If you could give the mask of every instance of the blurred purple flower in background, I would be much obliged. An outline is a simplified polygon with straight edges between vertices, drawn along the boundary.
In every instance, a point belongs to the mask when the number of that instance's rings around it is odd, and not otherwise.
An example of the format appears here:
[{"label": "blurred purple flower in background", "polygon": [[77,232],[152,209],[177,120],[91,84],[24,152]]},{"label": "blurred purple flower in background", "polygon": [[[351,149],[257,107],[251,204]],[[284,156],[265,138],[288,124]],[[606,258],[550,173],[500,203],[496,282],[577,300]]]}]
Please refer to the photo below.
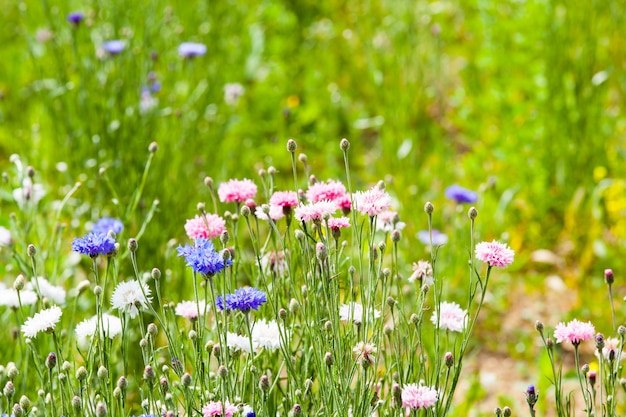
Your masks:
[{"label": "blurred purple flower in background", "polygon": [[84,20],[85,16],[83,12],[77,11],[76,12],[72,12],[67,15],[67,21],[75,26],[77,26]]},{"label": "blurred purple flower in background", "polygon": [[125,42],[122,40],[108,40],[110,41],[105,41],[102,45],[102,49],[103,47],[104,51],[111,55],[116,55],[122,52],[125,48]]},{"label": "blurred purple flower in background", "polygon": [[460,204],[467,203],[475,203],[478,197],[476,192],[470,190],[460,186],[457,183],[446,188],[445,192],[445,196],[449,199],[453,200]]},{"label": "blurred purple flower in background", "polygon": [[181,57],[186,58],[191,58],[205,55],[207,51],[207,46],[201,43],[189,42],[184,42],[179,45],[178,52]]}]

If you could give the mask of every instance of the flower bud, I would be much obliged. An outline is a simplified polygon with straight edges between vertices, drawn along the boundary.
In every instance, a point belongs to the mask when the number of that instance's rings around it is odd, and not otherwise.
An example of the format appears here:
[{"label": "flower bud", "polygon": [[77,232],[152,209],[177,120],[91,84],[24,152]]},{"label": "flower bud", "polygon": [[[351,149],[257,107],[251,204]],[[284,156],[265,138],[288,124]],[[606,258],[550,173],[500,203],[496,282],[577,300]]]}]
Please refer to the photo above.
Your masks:
[{"label": "flower bud", "polygon": [[37,251],[35,246],[33,244],[29,244],[27,248],[27,255],[32,258],[33,257],[35,256]]},{"label": "flower bud", "polygon": [[55,353],[54,352],[50,352],[47,357],[45,362],[46,366],[48,369],[52,369],[56,366],[57,362],[57,357]]},{"label": "flower bud", "polygon": [[503,409],[503,417],[510,417],[512,413],[512,411],[510,407],[506,406]]},{"label": "flower bud", "polygon": [[287,149],[290,153],[294,153],[296,151],[297,147],[297,143],[293,139],[289,139],[287,142]]},{"label": "flower bud", "polygon": [[138,248],[138,243],[136,239],[134,238],[130,238],[128,241],[128,249],[132,252],[136,252]]},{"label": "flower bud", "polygon": [[391,232],[391,241],[394,243],[396,243],[400,241],[401,237],[399,230],[395,229]]},{"label": "flower bud", "polygon": [[535,328],[538,332],[542,333],[543,329],[544,329],[544,325],[542,321],[537,320],[535,324]]},{"label": "flower bud", "polygon": [[143,379],[149,382],[150,383],[152,383],[156,377],[156,375],[154,370],[151,366],[147,366],[144,368]]},{"label": "flower bud", "polygon": [[426,214],[432,214],[434,211],[434,207],[432,203],[430,202],[426,202],[424,206],[424,210]]},{"label": "flower bud", "polygon": [[588,378],[589,382],[592,387],[595,385],[596,382],[597,372],[592,370],[588,372]]},{"label": "flower bud", "polygon": [[599,333],[595,336],[595,342],[596,348],[601,354],[602,349],[605,345],[604,337],[603,334]]},{"label": "flower bud", "polygon": [[20,398],[19,403],[23,409],[24,410],[27,412],[31,407],[31,402],[29,398],[25,395],[22,395]]},{"label": "flower bud", "polygon": [[16,417],[22,417],[23,415],[23,410],[20,404],[16,403],[13,407],[13,416]]},{"label": "flower bud", "polygon": [[80,366],[76,371],[76,379],[81,382],[83,382],[87,377],[87,371],[84,366]]},{"label": "flower bud", "polygon": [[24,287],[26,282],[25,278],[23,275],[19,274],[16,278],[13,284],[13,288],[17,291],[21,291]]},{"label": "flower bud", "polygon": [[109,374],[109,373],[106,367],[105,366],[101,366],[98,368],[97,375],[99,379],[104,381],[108,380]]},{"label": "flower bud", "polygon": [[318,242],[316,245],[316,255],[318,260],[323,261],[327,259],[328,255],[328,253],[326,247],[322,242]]},{"label": "flower bud", "polygon": [[[478,214],[477,210],[475,207],[471,207],[468,211],[468,216],[471,220],[475,220],[477,218]],[[506,406],[505,409],[506,411]]]},{"label": "flower bud", "polygon": [[158,281],[161,277],[161,273],[160,269],[156,268],[153,268],[151,272],[152,279],[156,281]]},{"label": "flower bud", "polygon": [[71,401],[73,409],[75,410],[76,414],[80,414],[80,412],[82,408],[82,401],[80,397],[76,396],[74,396]]},{"label": "flower bud", "polygon": [[269,390],[270,386],[269,378],[265,375],[263,375],[260,377],[259,384],[259,388],[262,392],[266,393]]},{"label": "flower bud", "polygon": [[536,403],[538,399],[538,395],[534,386],[530,385],[527,390],[526,393],[526,400],[530,408],[532,409]]},{"label": "flower bud", "polygon": [[96,417],[106,417],[107,415],[107,408],[105,404],[101,402],[99,402],[96,407]]},{"label": "flower bud", "polygon": [[157,325],[153,323],[149,323],[147,327],[147,332],[149,336],[153,337],[157,335],[158,331]]},{"label": "flower bud", "polygon": [[220,365],[218,369],[218,376],[222,378],[226,378],[228,374],[228,368],[225,366],[224,365]]},{"label": "flower bud", "polygon": [[326,352],[324,356],[324,361],[325,365],[329,367],[333,365],[334,361],[334,360],[333,356],[331,352]]},{"label": "flower bud", "polygon": [[446,352],[444,356],[444,361],[445,365],[449,368],[453,366],[454,364],[454,357],[452,353],[453,352]]},{"label": "flower bud", "polygon": [[342,138],[340,142],[340,149],[345,152],[346,151],[350,148],[350,143],[346,138]]},{"label": "flower bud", "polygon": [[8,381],[5,385],[3,391],[5,397],[11,398],[15,393],[15,389],[14,385],[12,381]]},{"label": "flower bud", "polygon": [[119,387],[122,391],[126,389],[128,385],[128,383],[127,379],[123,376],[122,376],[118,379],[117,383],[117,387]]},{"label": "flower bud", "polygon": [[157,142],[154,141],[150,143],[148,148],[149,152],[153,154],[157,152],[158,148],[158,146]]},{"label": "flower bud", "polygon": [[190,374],[189,373],[185,373],[181,378],[181,382],[184,387],[188,387],[190,386],[192,382],[192,378]]},{"label": "flower bud", "polygon": [[291,314],[295,314],[296,312],[300,311],[300,305],[298,301],[294,298],[293,297],[290,301],[289,306],[289,311]]},{"label": "flower bud", "polygon": [[283,321],[286,320],[287,316],[287,311],[283,308],[281,308],[278,313],[279,318]]},{"label": "flower bud", "polygon": [[614,281],[614,275],[612,269],[605,269],[604,272],[604,277],[605,281],[608,285],[612,285]]},{"label": "flower bud", "polygon": [[622,325],[621,324],[618,328],[618,334],[623,337],[624,336],[626,335],[626,327]]},{"label": "flower bud", "polygon": [[292,408],[288,414],[289,417],[300,417],[302,414],[302,409],[300,405],[299,404],[295,404]]}]

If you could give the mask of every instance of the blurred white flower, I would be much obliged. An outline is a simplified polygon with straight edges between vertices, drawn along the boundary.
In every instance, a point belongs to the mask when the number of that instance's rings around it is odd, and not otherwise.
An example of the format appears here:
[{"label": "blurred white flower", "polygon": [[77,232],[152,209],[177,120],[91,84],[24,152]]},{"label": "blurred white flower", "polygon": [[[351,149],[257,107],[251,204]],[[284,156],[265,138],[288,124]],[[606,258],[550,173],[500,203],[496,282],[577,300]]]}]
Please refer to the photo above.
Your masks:
[{"label": "blurred white flower", "polygon": [[35,205],[45,196],[46,192],[41,184],[34,184],[30,178],[26,177],[22,182],[22,187],[13,190],[13,197],[20,208],[22,208],[29,204]]},{"label": "blurred white flower", "polygon": [[42,277],[37,277],[32,281],[30,282],[24,287],[28,290],[35,291],[38,287],[42,297],[46,297],[51,300],[57,304],[64,304],[66,299],[66,292],[64,288],[60,286],[56,286],[50,283],[49,281]]},{"label": "blurred white flower", "polygon": [[[340,320],[345,321],[352,321],[356,324],[361,324],[363,317],[363,308],[362,304],[354,302],[349,303],[340,305],[339,310]],[[381,315],[380,311],[374,309],[373,312],[374,318],[379,318]],[[368,310],[369,317],[371,320],[371,310]]]},{"label": "blurred white flower", "polygon": [[224,85],[224,100],[227,104],[231,106],[235,106],[238,102],[239,98],[244,94],[245,90],[243,86],[239,83],[228,83]]},{"label": "blurred white flower", "polygon": [[135,318],[138,314],[140,309],[144,310],[148,308],[148,303],[153,300],[150,296],[151,292],[147,286],[142,289],[140,282],[134,280],[124,282],[120,282],[115,289],[111,299],[112,307],[129,314],[131,318]]}]

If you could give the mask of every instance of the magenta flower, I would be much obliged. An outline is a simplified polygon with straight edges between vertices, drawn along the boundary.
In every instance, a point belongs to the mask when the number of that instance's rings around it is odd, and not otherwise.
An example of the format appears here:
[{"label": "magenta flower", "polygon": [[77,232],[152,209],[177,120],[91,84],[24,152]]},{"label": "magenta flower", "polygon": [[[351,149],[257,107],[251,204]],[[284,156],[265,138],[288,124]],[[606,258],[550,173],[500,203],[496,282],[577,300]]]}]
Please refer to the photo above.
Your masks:
[{"label": "magenta flower", "polygon": [[211,401],[205,405],[202,409],[203,417],[221,416],[226,417],[231,417],[238,411],[237,407],[226,400],[223,406],[221,401]]},{"label": "magenta flower", "polygon": [[326,182],[318,182],[310,186],[306,193],[307,200],[312,203],[319,202],[325,200],[335,201],[344,198],[346,195],[346,188],[341,182],[333,180],[329,180]]},{"label": "magenta flower", "polygon": [[337,209],[336,204],[331,201],[325,200],[320,202],[305,204],[301,204],[295,208],[295,219],[306,222],[309,221],[322,221],[324,215],[327,214],[331,216]]},{"label": "magenta flower", "polygon": [[226,230],[225,225],[225,220],[221,217],[217,215],[208,213],[203,216],[197,215],[192,219],[187,220],[184,227],[189,238],[194,240],[201,237],[206,239],[210,239],[221,236],[222,233]]},{"label": "magenta flower", "polygon": [[389,209],[391,205],[391,198],[387,192],[378,187],[374,187],[369,190],[362,192],[358,192],[353,195],[354,202],[357,210],[362,214],[372,216],[376,216],[385,210]]},{"label": "magenta flower", "polygon": [[578,346],[582,341],[594,338],[595,334],[595,329],[591,322],[584,323],[575,319],[566,324],[562,322],[557,325],[555,329],[554,336],[557,343],[560,343],[567,340],[575,346]]},{"label": "magenta flower", "polygon": [[270,199],[269,203],[273,206],[288,207],[293,207],[297,206],[299,202],[297,193],[293,191],[278,191],[274,192]]},{"label": "magenta flower", "polygon": [[402,398],[402,406],[413,410],[426,409],[434,406],[438,399],[438,392],[436,389],[421,385],[413,384],[408,384],[403,388],[401,396]]},{"label": "magenta flower", "polygon": [[431,322],[436,325],[438,329],[460,332],[463,331],[467,323],[467,311],[462,309],[456,302],[440,302],[439,313],[439,318],[436,311],[435,311],[431,317]]},{"label": "magenta flower", "polygon": [[507,246],[508,245],[495,241],[489,242],[482,242],[477,244],[475,250],[476,258],[487,263],[492,267],[492,266],[503,268],[511,264],[514,259],[514,251]]},{"label": "magenta flower", "polygon": [[235,179],[230,180],[221,184],[218,189],[218,195],[221,202],[233,202],[240,203],[244,202],[248,199],[254,198],[257,192],[257,187],[255,183],[248,179],[239,180]]}]

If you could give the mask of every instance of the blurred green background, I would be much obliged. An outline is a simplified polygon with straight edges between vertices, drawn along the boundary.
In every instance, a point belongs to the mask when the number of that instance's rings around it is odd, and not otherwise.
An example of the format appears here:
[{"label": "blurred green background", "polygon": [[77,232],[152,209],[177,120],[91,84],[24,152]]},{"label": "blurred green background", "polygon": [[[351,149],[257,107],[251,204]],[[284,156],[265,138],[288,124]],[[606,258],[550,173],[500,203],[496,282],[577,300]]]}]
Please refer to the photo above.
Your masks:
[{"label": "blurred green background", "polygon": [[[414,235],[427,226],[422,204],[429,199],[436,205],[435,227],[450,234],[450,245],[467,250],[465,207],[456,207],[442,195],[445,188],[455,182],[479,192],[479,238],[507,240],[517,253],[515,268],[493,287],[494,301],[486,308],[498,318],[508,311],[517,317],[502,337],[503,323],[488,316],[481,331],[486,345],[510,355],[527,355],[525,343],[536,338],[529,329],[516,327],[520,321],[531,326],[537,317],[526,310],[553,315],[543,318],[553,325],[572,309],[583,318],[605,317],[606,309],[596,309],[606,298],[601,271],[612,266],[619,282],[625,264],[626,208],[625,152],[626,10],[622,1],[557,0],[371,1],[144,1],[0,1],[0,166],[6,173],[0,223],[8,226],[10,213],[17,209],[9,191],[19,185],[8,157],[15,152],[36,169],[35,181],[45,184],[48,200],[61,200],[76,181],[84,183],[62,212],[70,227],[63,233],[66,241],[85,232],[83,223],[106,214],[125,219],[126,238],[137,233],[155,198],[161,203],[140,245],[148,249],[144,267],[167,264],[169,238],[184,239],[183,222],[194,215],[197,201],[211,202],[204,178],[210,175],[217,183],[232,178],[258,178],[258,169],[276,166],[278,189],[292,188],[291,159],[285,148],[286,140],[294,137],[318,179],[346,179],[338,140],[349,138],[354,189],[364,189],[382,178],[397,201],[395,205],[406,224],[403,259],[409,263],[426,255]],[[126,219],[124,213],[139,182],[152,140],[159,144],[138,211]],[[205,56],[182,60],[177,51],[180,42],[202,42],[209,48]],[[102,50],[103,40],[124,39],[126,49],[111,57]],[[225,101],[224,86],[239,82],[245,90],[235,104]],[[25,231],[23,243],[42,244],[46,237],[34,228]],[[562,285],[569,289],[563,306],[548,295]],[[65,20],[71,11],[84,11],[86,19],[76,27]],[[464,259],[447,259],[463,272]],[[142,94],[142,88],[152,89],[157,81],[160,90]],[[301,169],[301,188],[307,186]],[[525,296],[534,301],[522,306]]]}]

